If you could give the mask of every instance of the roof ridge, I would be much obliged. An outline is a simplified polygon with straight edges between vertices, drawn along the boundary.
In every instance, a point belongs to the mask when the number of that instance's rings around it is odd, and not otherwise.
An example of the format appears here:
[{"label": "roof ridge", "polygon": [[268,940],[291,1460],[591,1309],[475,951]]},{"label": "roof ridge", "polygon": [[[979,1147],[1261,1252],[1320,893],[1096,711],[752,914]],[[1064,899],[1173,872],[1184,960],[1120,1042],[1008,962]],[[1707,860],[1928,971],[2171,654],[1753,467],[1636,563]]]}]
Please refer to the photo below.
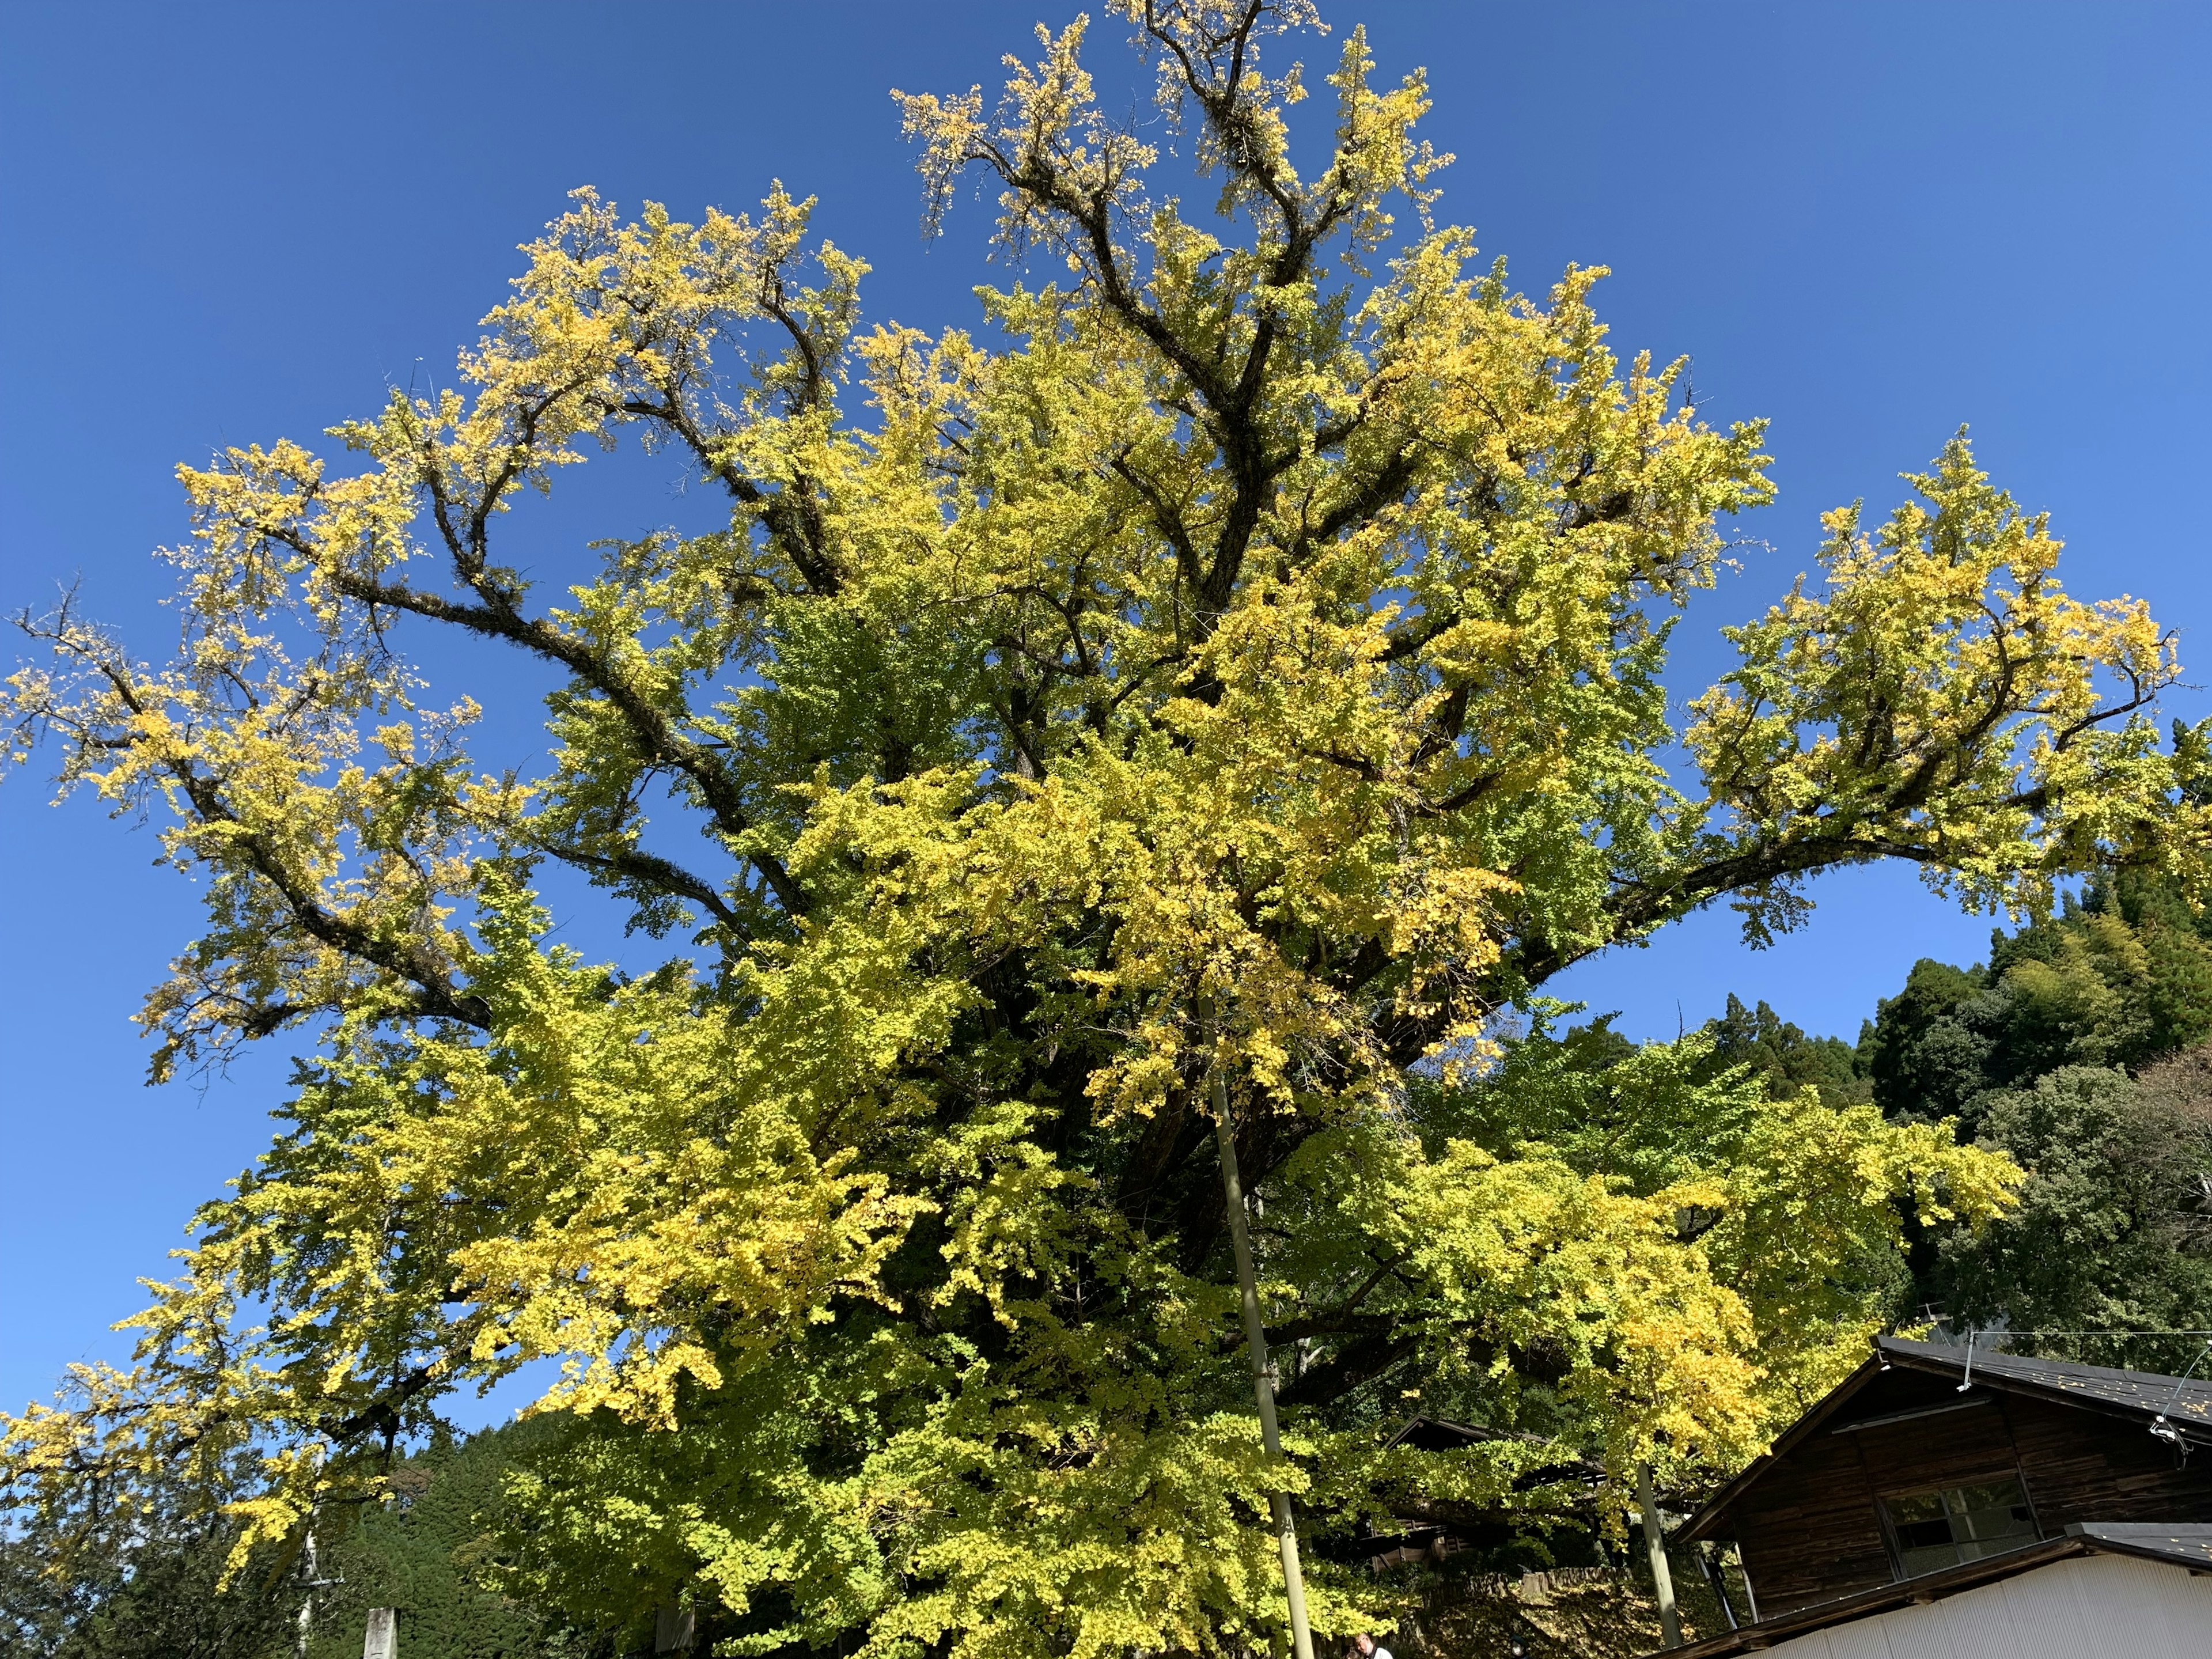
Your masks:
[{"label": "roof ridge", "polygon": [[[2003,1349],[1973,1347],[1970,1354],[1974,1371],[1990,1370],[2001,1376],[2012,1371],[2035,1371],[2129,1384],[2133,1387],[2177,1389],[2187,1398],[2201,1393],[2212,1397],[2212,1377],[2185,1377],[2173,1374],[2094,1365],[2081,1362],[2014,1353]],[[1881,1334],[1874,1340],[1878,1351],[1929,1360],[1964,1370],[1968,1362],[1968,1346],[1938,1343]],[[2005,1333],[1990,1332],[1990,1337],[2002,1337]]]}]

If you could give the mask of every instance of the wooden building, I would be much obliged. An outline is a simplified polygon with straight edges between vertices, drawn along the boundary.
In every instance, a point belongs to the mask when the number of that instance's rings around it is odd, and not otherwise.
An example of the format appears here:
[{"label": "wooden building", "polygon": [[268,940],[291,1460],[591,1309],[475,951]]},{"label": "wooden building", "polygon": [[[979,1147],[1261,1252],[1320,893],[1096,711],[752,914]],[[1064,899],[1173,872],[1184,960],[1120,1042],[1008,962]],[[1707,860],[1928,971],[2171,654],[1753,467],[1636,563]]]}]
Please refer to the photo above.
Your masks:
[{"label": "wooden building", "polygon": [[1737,1609],[1741,1628],[1677,1652],[1684,1659],[1773,1649],[1798,1659],[1883,1659],[1896,1656],[2112,1654],[2136,1659],[2212,1659],[2212,1382],[1881,1338],[1867,1364],[1810,1412],[1674,1536],[1691,1550],[1732,1540],[1739,1553],[1752,1606]]}]

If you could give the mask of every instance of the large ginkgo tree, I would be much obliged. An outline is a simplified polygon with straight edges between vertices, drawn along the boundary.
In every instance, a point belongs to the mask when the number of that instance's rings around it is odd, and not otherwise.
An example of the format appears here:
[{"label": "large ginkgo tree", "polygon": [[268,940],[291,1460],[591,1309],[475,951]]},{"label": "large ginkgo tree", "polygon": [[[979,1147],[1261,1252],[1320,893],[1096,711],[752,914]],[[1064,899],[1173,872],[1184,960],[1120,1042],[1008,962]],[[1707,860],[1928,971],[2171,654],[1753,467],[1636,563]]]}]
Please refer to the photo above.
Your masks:
[{"label": "large ginkgo tree", "polygon": [[[1746,1458],[1800,1401],[1860,1357],[1901,1225],[1966,1225],[2004,1206],[2017,1172],[1936,1127],[1765,1095],[1676,1045],[1585,1077],[1553,1049],[1498,1040],[1560,969],[1718,902],[1757,938],[1798,921],[1820,871],[1901,858],[1967,904],[2035,911],[2068,874],[2124,864],[2194,875],[2208,823],[2203,736],[2151,720],[2176,661],[2142,604],[2076,602],[2053,580],[2058,544],[1951,442],[1878,528],[1838,511],[1815,576],[1729,635],[1738,665],[1674,708],[1662,681],[1672,618],[1723,559],[1725,519],[1770,499],[1759,426],[1703,423],[1676,368],[1617,358],[1591,306],[1595,268],[1525,299],[1434,212],[1422,78],[1382,83],[1356,31],[1326,78],[1334,136],[1293,168],[1300,0],[1124,0],[1115,8],[1158,74],[1158,119],[1118,125],[1093,98],[1081,21],[1017,61],[1001,96],[903,96],[932,222],[980,177],[1013,271],[969,332],[862,325],[860,259],[809,236],[804,201],[690,223],[576,193],[461,362],[463,390],[392,397],[319,452],[286,440],[181,470],[194,532],[173,553],[182,647],[149,665],[73,610],[27,622],[41,653],[10,683],[15,749],[55,745],[64,784],[161,820],[167,859],[202,884],[208,921],[144,1010],[161,1075],[270,1040],[306,1051],[273,1147],[198,1217],[191,1248],[142,1315],[132,1370],[80,1369],[62,1401],[10,1420],[5,1463],[16,1499],[58,1512],[129,1499],[131,1469],[263,1455],[240,1550],[295,1543],[363,1500],[450,1395],[559,1357],[538,1409],[567,1423],[514,1478],[503,1570],[581,1621],[614,1626],[680,1602],[727,1652],[1098,1654],[1265,1644],[1290,1624],[1275,1515],[1295,1509],[1316,1630],[1374,1617],[1388,1587],[1328,1565],[1328,1544],[1399,1515],[1519,1528],[1617,1525],[1644,1462],[1679,1490]],[[602,450],[640,441],[728,505],[712,531],[592,543],[573,586],[532,585],[502,539],[511,506]],[[494,773],[471,754],[477,703],[417,666],[433,635],[442,679],[518,652],[556,675],[541,774]],[[533,887],[576,872],[649,944],[623,972],[554,941]],[[1263,1443],[1236,1263],[1248,1253],[1282,1449]],[[1382,1443],[1415,1410],[1494,1431],[1455,1453]]]}]

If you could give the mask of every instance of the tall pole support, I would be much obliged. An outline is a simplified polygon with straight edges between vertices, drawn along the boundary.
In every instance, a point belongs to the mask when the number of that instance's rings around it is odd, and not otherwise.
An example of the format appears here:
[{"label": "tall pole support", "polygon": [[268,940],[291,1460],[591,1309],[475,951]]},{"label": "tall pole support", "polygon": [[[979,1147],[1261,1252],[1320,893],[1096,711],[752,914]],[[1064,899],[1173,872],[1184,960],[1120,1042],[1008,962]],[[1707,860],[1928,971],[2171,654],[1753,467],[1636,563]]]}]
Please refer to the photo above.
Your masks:
[{"label": "tall pole support", "polygon": [[1642,1524],[1660,1611],[1664,1646],[1670,1649],[1681,1645],[1681,1631],[1664,1543],[1662,1527],[1656,1506],[1651,1468],[1648,1462],[1641,1462],[1637,1469],[1638,1504],[1642,1513]]},{"label": "tall pole support", "polygon": [[302,1580],[304,1589],[301,1604],[295,1620],[295,1659],[306,1659],[313,1631],[314,1607],[314,1591],[321,1583],[318,1572],[317,1543],[311,1519],[304,1540],[302,1560]]},{"label": "tall pole support", "polygon": [[[1283,1459],[1275,1410],[1274,1373],[1264,1332],[1224,1076],[1218,1058],[1211,1072],[1210,1091],[1226,1212],[1240,1287],[1243,1312],[1264,1449],[1271,1462],[1279,1465]],[[1313,1647],[1304,1599],[1297,1535],[1289,1493],[1279,1488],[1270,1494],[1284,1573],[1294,1659],[1313,1659]]]}]

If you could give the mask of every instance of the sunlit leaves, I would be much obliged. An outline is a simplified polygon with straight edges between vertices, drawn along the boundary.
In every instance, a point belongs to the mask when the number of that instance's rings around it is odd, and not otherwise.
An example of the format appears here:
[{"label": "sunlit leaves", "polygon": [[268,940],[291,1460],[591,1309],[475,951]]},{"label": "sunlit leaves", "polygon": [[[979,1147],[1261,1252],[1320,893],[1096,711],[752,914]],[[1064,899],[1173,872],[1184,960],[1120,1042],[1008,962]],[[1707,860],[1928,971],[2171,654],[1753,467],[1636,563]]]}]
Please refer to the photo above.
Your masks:
[{"label": "sunlit leaves", "polygon": [[[1632,1462],[1692,1481],[1741,1459],[1874,1317],[1861,1266],[1895,1249],[1899,1204],[1945,1226],[2001,1207],[2008,1168],[1925,1131],[1699,1078],[1686,1050],[1653,1049],[1599,1079],[1498,1042],[1500,1016],[1569,963],[1726,897],[1776,927],[1821,866],[1905,855],[1978,901],[2040,902],[2061,874],[2121,860],[2191,866],[2204,809],[2203,734],[2165,753],[2137,718],[2175,666],[2140,605],[2082,606],[2051,580],[2056,544],[1952,447],[1886,531],[1835,520],[1827,580],[1735,632],[1742,667],[1696,704],[1686,738],[1711,790],[1671,775],[1665,648],[1679,606],[1720,569],[1728,516],[1771,499],[1758,423],[1714,429],[1689,403],[1682,368],[1612,350],[1583,267],[1530,299],[1437,223],[1419,76],[1383,90],[1356,31],[1338,58],[1328,159],[1307,177],[1289,161],[1302,72],[1278,58],[1307,9],[1192,0],[1121,8],[1219,196],[1204,216],[1164,188],[1157,149],[1101,109],[1073,26],[1012,66],[1006,97],[907,98],[934,221],[969,168],[1001,191],[999,248],[1018,263],[971,333],[860,325],[860,261],[808,235],[808,204],[772,190],[757,217],[623,216],[586,190],[538,241],[450,388],[394,395],[325,459],[287,441],[187,469],[182,653],[149,668],[70,613],[33,626],[51,659],[10,682],[12,746],[58,738],[64,782],[163,814],[169,858],[205,880],[210,920],[147,1008],[166,1065],[287,1030],[310,1046],[272,1150],[201,1217],[190,1253],[143,1316],[140,1368],[9,1431],[16,1492],[60,1504],[74,1482],[243,1436],[269,1457],[244,1538],[295,1538],[319,1505],[375,1497],[383,1461],[450,1393],[557,1358],[512,1570],[587,1621],[691,1597],[726,1649],[1040,1655],[1257,1645],[1282,1616],[1264,1493],[1287,1485],[1321,1534],[1437,1499],[1527,1528],[1617,1525]],[[696,535],[624,520],[568,563],[513,534],[517,501],[635,436],[727,510]],[[1253,1428],[1205,1099],[1220,1074],[1246,1166],[1293,1468],[1268,1469]],[[550,673],[545,762],[515,772],[470,749],[473,702],[437,715],[410,643],[436,629]],[[529,890],[553,866],[579,872],[669,953],[618,973],[556,945]],[[1504,1436],[1447,1458],[1377,1443],[1416,1395]],[[1322,1629],[1369,1623],[1376,1585],[1320,1567],[1312,1590]]]}]

